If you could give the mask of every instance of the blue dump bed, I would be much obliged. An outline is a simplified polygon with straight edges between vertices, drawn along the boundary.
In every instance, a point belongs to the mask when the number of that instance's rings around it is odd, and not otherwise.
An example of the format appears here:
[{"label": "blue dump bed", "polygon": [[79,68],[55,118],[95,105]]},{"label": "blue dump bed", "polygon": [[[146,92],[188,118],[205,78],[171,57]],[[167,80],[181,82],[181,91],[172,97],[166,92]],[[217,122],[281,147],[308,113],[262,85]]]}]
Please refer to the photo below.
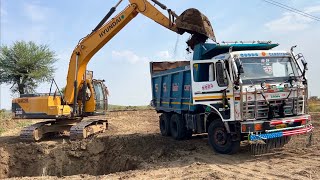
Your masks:
[{"label": "blue dump bed", "polygon": [[[151,62],[150,64],[152,80],[152,102],[157,111],[174,112],[180,113],[183,111],[187,111],[192,112],[197,110],[197,108],[201,108],[201,105],[192,105],[191,84],[191,78],[190,61],[177,61],[175,62]],[[213,57],[225,53],[229,52],[231,47],[233,51],[254,50],[269,50],[279,45],[277,44],[273,44],[269,43],[252,43],[248,44],[244,43],[228,44],[215,44],[207,43],[195,46],[193,58],[195,60],[211,59]],[[196,79],[201,79],[202,76],[206,76],[207,71],[201,71],[200,67],[197,72],[194,73]]]},{"label": "blue dump bed", "polygon": [[191,80],[190,61],[179,61],[177,62],[151,62],[150,66],[151,70],[152,82],[152,102],[157,111],[174,112],[181,113],[181,111],[194,111],[196,107],[192,105],[191,90]]}]

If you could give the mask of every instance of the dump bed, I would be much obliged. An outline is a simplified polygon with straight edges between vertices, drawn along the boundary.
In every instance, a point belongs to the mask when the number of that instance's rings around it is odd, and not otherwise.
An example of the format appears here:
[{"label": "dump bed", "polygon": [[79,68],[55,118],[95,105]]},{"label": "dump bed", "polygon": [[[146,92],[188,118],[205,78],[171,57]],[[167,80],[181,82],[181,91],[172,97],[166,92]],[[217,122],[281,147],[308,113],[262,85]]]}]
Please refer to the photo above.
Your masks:
[{"label": "dump bed", "polygon": [[177,61],[175,62],[151,62],[150,64],[152,84],[152,103],[158,112],[159,111],[172,112],[176,112],[180,113],[183,111],[194,111],[196,107],[192,105],[191,88],[191,80],[190,61]]}]

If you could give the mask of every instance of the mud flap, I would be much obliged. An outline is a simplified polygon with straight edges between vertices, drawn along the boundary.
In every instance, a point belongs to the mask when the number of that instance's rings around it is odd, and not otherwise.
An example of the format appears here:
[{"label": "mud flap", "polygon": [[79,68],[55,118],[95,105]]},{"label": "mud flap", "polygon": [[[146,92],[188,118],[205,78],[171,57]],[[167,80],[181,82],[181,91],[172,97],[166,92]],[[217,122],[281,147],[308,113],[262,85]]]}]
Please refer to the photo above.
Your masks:
[{"label": "mud flap", "polygon": [[271,139],[259,140],[253,141],[249,141],[250,145],[250,151],[252,155],[259,155],[264,154],[270,152],[270,150],[277,148],[281,148],[282,147],[290,141],[291,137],[290,136],[286,136],[284,137],[279,137]]},{"label": "mud flap", "polygon": [[306,147],[310,147],[313,143],[313,132],[311,131],[307,138],[307,142]]}]

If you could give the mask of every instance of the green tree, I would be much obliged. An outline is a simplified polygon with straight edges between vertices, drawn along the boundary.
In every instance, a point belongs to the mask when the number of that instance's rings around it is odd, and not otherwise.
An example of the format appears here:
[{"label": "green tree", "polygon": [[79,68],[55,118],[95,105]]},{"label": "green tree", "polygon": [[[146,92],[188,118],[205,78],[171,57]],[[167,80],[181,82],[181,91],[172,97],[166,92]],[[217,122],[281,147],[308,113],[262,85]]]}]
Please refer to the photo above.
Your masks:
[{"label": "green tree", "polygon": [[53,77],[54,70],[53,64],[57,61],[55,52],[49,49],[48,45],[38,45],[31,41],[27,42],[23,41],[17,41],[10,47],[4,45],[0,47],[0,84],[6,83],[7,84],[12,84],[11,91],[14,93],[25,94],[29,93],[33,93],[38,85],[43,82],[48,81]]}]

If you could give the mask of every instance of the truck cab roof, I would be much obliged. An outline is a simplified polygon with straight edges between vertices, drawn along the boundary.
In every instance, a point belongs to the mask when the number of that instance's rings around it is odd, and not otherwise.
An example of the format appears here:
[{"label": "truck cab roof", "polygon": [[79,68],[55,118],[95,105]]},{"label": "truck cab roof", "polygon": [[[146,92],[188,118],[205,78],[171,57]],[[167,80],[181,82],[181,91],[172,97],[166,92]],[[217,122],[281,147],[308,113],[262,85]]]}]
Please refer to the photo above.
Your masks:
[{"label": "truck cab roof", "polygon": [[245,43],[239,42],[241,43],[234,42],[236,43],[209,43],[199,44],[195,47],[194,52],[193,59],[195,60],[199,60],[210,59],[219,55],[221,55],[229,52],[230,48],[232,48],[232,51],[239,51],[258,50],[269,50],[273,48],[278,46],[280,44],[276,44],[269,42],[265,42],[249,43]]}]

